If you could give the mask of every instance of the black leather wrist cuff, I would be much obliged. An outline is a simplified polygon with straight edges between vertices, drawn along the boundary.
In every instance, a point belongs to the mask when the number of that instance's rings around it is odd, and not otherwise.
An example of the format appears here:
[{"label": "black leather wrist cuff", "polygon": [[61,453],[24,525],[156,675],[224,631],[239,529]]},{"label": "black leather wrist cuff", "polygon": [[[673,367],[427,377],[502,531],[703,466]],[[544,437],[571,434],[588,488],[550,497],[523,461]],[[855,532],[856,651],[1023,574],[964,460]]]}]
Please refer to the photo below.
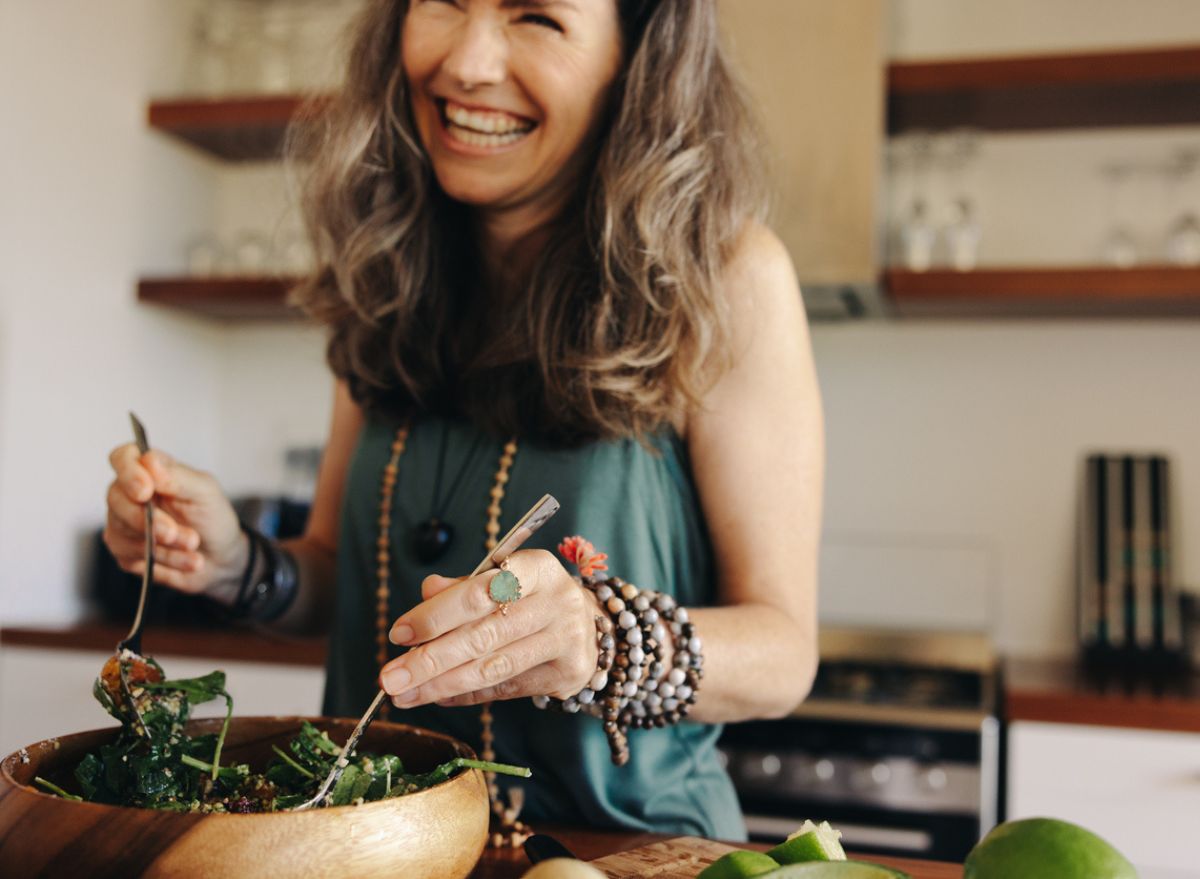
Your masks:
[{"label": "black leather wrist cuff", "polygon": [[[250,559],[240,587],[237,601],[232,609],[234,616],[265,623],[274,621],[283,615],[294,601],[299,587],[299,576],[298,567],[292,554],[264,535],[243,523],[242,527],[251,541]],[[264,562],[261,572],[255,577],[256,560],[260,555]]]}]

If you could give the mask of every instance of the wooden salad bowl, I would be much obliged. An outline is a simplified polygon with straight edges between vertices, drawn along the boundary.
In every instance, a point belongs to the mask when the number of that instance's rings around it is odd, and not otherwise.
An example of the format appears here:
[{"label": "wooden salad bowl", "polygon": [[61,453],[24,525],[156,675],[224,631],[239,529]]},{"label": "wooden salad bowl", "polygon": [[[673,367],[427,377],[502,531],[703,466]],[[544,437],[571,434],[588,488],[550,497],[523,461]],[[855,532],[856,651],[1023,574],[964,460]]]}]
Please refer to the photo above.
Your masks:
[{"label": "wooden salad bowl", "polygon": [[[483,772],[467,769],[447,781],[424,790],[377,802],[307,811],[246,814],[194,814],[70,801],[32,787],[35,774],[77,793],[72,773],[82,756],[113,739],[116,727],[41,741],[4,758],[0,765],[0,870],[7,879],[36,876],[202,877],[402,877],[406,879],[452,879],[467,876],[480,858],[488,836],[489,805]],[[233,718],[222,755],[261,771],[272,757],[271,744],[285,747],[306,718],[337,742],[346,740],[357,721],[350,719],[283,717]],[[453,738],[416,727],[378,721],[371,726],[359,748],[363,751],[399,756],[409,771],[427,771],[454,757],[476,757],[469,747]],[[220,719],[190,722],[186,732],[195,735],[219,730]]]}]

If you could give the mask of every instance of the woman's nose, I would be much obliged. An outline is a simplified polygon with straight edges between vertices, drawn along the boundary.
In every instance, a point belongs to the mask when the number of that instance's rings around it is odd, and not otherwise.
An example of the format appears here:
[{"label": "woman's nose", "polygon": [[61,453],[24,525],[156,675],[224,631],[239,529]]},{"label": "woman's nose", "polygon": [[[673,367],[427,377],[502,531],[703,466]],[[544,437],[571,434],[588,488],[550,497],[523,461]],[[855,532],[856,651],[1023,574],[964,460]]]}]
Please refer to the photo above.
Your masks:
[{"label": "woman's nose", "polygon": [[444,71],[466,90],[483,85],[493,85],[503,81],[507,75],[508,47],[500,24],[481,16],[467,21],[459,32],[443,63]]}]

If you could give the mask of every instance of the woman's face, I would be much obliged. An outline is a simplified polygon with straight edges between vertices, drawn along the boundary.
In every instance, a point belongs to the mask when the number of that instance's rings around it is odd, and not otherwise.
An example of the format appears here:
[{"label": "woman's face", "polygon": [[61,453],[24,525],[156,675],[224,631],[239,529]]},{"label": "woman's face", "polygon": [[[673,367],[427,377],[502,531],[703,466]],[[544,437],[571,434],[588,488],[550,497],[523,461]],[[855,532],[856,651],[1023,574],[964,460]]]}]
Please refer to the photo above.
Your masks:
[{"label": "woman's face", "polygon": [[529,209],[540,218],[558,209],[584,171],[583,158],[601,122],[609,90],[619,71],[622,55],[621,34],[615,0],[413,0],[403,26],[402,57],[416,127],[441,187],[453,199],[489,210]]}]

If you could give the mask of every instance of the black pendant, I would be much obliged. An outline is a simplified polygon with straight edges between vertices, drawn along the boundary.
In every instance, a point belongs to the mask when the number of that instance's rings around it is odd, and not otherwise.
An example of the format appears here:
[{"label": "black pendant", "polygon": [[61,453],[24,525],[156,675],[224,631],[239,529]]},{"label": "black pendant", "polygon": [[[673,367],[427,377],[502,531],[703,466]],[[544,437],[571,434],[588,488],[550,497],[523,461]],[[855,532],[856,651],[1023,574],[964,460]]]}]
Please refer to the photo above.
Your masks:
[{"label": "black pendant", "polygon": [[453,539],[454,533],[453,527],[448,523],[435,518],[431,518],[418,524],[414,531],[414,546],[417,557],[424,564],[429,564],[438,560],[447,552]]}]

